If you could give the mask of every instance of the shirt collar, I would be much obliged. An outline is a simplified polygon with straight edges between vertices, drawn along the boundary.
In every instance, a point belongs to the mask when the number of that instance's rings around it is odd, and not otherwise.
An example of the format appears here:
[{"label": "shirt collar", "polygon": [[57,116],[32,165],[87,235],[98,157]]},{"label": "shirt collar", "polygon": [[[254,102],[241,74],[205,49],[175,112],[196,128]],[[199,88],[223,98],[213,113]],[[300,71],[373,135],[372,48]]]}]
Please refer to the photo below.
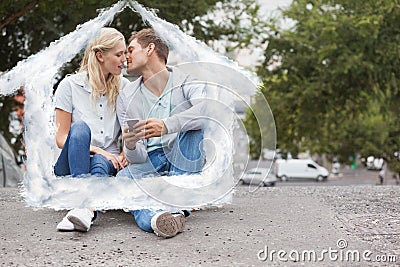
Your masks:
[{"label": "shirt collar", "polygon": [[75,83],[86,91],[90,93],[92,92],[91,87],[89,83],[87,72],[88,71],[81,71],[83,72],[78,72],[76,75],[76,79],[74,79],[74,81]]}]

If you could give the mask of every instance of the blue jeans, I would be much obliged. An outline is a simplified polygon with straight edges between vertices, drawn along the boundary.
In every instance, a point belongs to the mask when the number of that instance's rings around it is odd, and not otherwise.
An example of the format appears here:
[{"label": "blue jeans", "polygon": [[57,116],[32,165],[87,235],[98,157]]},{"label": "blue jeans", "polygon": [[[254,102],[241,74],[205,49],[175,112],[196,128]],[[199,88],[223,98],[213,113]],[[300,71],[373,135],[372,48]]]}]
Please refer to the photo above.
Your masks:
[{"label": "blue jeans", "polygon": [[[201,145],[203,138],[203,134],[202,130],[193,130],[191,131],[181,132],[178,136],[171,151],[167,152],[161,148],[148,153],[148,159],[145,163],[139,164],[132,164],[120,171],[116,176],[125,176],[135,179],[139,179],[147,175],[153,175],[157,176],[165,174],[169,176],[176,175],[201,173],[204,163],[204,154]],[[138,226],[143,230],[147,232],[153,232],[151,225],[151,220],[154,215],[162,210],[141,209],[139,210],[132,210],[131,212]],[[180,213],[188,215],[190,211],[181,211],[177,210],[176,213]]]},{"label": "blue jeans", "polygon": [[106,176],[115,175],[117,171],[114,167],[111,161],[107,160],[103,155],[99,154],[90,155],[91,131],[87,124],[82,121],[77,121],[72,125],[67,138],[60,154],[54,167],[55,176],[63,176],[70,175],[74,177],[84,176],[89,174],[97,176]]}]

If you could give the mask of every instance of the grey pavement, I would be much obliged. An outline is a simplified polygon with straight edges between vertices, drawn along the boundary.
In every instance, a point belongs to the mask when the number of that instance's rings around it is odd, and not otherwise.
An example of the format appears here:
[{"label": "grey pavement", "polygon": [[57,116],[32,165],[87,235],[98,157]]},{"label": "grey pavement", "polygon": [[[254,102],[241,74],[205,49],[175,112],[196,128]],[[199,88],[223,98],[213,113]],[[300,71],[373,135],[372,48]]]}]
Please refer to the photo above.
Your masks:
[{"label": "grey pavement", "polygon": [[400,260],[400,186],[390,185],[379,186],[371,185],[329,186],[289,186],[269,188],[260,188],[253,192],[254,187],[241,186],[236,189],[232,205],[195,211],[188,217],[185,231],[172,239],[163,239],[140,230],[134,222],[130,214],[118,210],[108,211],[100,216],[89,232],[57,232],[55,228],[57,224],[65,215],[65,211],[56,211],[49,209],[34,210],[30,207],[26,207],[16,188],[0,188],[0,202],[2,213],[0,220],[0,261],[2,266],[200,266],[390,266],[400,266]]}]

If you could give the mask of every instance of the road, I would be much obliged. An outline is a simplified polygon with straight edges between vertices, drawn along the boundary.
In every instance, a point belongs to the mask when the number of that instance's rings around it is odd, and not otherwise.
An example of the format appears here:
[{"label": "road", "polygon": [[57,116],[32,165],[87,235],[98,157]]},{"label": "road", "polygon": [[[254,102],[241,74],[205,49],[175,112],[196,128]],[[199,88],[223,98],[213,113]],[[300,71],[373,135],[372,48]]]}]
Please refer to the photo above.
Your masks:
[{"label": "road", "polygon": [[[337,186],[360,185],[376,185],[378,182],[378,171],[367,170],[364,166],[360,166],[354,170],[348,167],[345,167],[340,170],[340,174],[336,176],[331,174],[326,181],[322,182],[318,182],[314,180],[310,179],[293,179],[286,182],[283,182],[278,179],[278,182],[274,185],[279,187],[286,186]],[[396,179],[392,179],[392,174],[389,170],[386,175],[386,179],[384,181],[384,185],[396,185]],[[269,168],[271,163],[265,162],[261,162],[260,167]],[[250,162],[247,168],[248,169],[256,167],[257,162]]]},{"label": "road", "polygon": [[[70,232],[57,232],[55,228],[66,212],[49,209],[34,209],[25,205],[16,188],[0,188],[0,207],[2,211],[0,218],[0,266],[187,266],[386,266],[400,266],[400,207],[398,203],[400,196],[400,186],[392,185],[375,186],[375,172],[364,172],[350,171],[342,176],[321,183],[310,181],[304,182],[290,181],[286,183],[279,183],[274,187],[253,188],[242,186],[236,187],[232,204],[195,211],[188,218],[184,233],[170,239],[163,239],[142,231],[137,226],[129,213],[118,210],[102,212],[88,233]],[[302,253],[311,253],[314,250],[318,255],[318,259],[295,258]],[[362,257],[356,259],[336,258],[338,254],[346,256],[349,251]],[[334,255],[322,254],[323,251],[336,251]],[[278,250],[285,254],[278,258]]]},{"label": "road", "polygon": [[[142,231],[137,227],[129,213],[121,211],[108,211],[100,216],[88,233],[71,232],[56,232],[55,227],[64,215],[65,211],[56,211],[49,209],[36,210],[25,206],[16,189],[0,188],[0,205],[2,212],[0,219],[0,266],[175,266],[354,266],[395,266],[400,263],[400,209],[398,202],[400,191],[398,186],[382,186],[359,185],[355,186],[286,186],[270,188],[262,188],[252,191],[243,186],[237,188],[233,203],[219,208],[211,208],[194,212],[188,218],[185,231],[172,239],[163,239]],[[355,259],[337,258],[337,254],[343,255],[349,251],[356,252],[361,256],[367,251],[367,258],[363,257]],[[298,259],[296,254],[311,251],[318,253],[318,259]],[[334,255],[321,254],[324,251],[336,251]],[[278,258],[278,250],[285,254]],[[382,264],[382,256],[386,260]]]}]

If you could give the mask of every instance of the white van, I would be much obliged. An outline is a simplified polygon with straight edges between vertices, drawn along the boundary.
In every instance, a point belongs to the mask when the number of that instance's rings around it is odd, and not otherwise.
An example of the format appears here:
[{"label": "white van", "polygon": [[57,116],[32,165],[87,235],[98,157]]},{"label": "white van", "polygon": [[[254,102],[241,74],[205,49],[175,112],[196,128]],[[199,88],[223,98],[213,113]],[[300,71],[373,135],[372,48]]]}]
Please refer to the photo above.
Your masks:
[{"label": "white van", "polygon": [[329,173],[327,169],[319,165],[311,159],[291,159],[285,160],[281,159],[276,161],[275,168],[275,172],[277,177],[283,181],[287,181],[289,179],[294,178],[298,178],[315,179],[318,181],[322,181],[327,179]]}]

